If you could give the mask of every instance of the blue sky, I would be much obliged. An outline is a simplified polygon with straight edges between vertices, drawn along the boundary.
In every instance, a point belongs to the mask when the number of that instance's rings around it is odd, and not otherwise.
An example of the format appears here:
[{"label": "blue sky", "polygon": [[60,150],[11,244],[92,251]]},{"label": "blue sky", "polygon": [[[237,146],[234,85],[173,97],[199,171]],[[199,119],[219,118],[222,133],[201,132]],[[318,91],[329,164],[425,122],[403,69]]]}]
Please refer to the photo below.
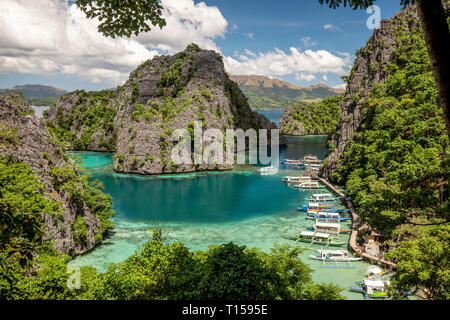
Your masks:
[{"label": "blue sky", "polygon": [[[78,89],[94,90],[113,87],[123,82],[127,76],[140,62],[157,54],[168,54],[181,50],[188,42],[197,42],[203,47],[222,51],[231,73],[257,73],[275,77],[304,86],[319,83],[335,86],[342,84],[340,77],[352,64],[354,51],[363,46],[373,31],[367,28],[366,22],[370,15],[364,11],[341,8],[333,10],[315,0],[288,1],[250,0],[206,0],[202,1],[182,0],[163,0],[163,4],[168,7],[168,27],[164,30],[141,36],[131,41],[104,39],[96,33],[94,21],[88,21],[74,8],[68,9],[58,0],[41,0],[39,6],[32,0],[23,0],[29,4],[20,7],[15,0],[2,0],[0,14],[0,24],[5,32],[0,37],[0,88],[10,87],[16,84],[37,83],[64,88],[69,90]],[[375,3],[380,7],[382,19],[391,17],[400,9],[399,0],[379,0]],[[22,17],[27,15],[31,25],[11,28],[15,17]],[[54,10],[55,3],[62,6]],[[315,67],[301,66],[310,63]],[[283,59],[291,61],[284,64]]]}]

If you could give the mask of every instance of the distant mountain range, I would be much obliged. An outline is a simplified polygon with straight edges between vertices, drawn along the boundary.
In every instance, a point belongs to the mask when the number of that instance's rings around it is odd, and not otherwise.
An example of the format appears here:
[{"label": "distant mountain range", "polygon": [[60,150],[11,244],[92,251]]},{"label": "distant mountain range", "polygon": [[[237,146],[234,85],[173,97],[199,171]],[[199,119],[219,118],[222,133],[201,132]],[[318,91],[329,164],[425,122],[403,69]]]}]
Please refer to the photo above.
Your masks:
[{"label": "distant mountain range", "polygon": [[60,98],[58,97],[65,94],[69,91],[55,87],[36,84],[32,85],[28,84],[26,85],[17,85],[11,88],[4,89],[0,89],[0,96],[9,94],[13,92],[18,91],[22,92],[26,101],[31,105],[39,105],[43,106],[50,105],[54,104]]},{"label": "distant mountain range", "polygon": [[264,76],[249,75],[251,76],[231,76],[231,79],[237,83],[248,99],[250,106],[254,109],[270,109],[279,108],[284,109],[295,103],[302,101],[315,101],[338,95],[344,92],[344,90],[331,88],[323,84],[319,84],[306,87],[298,86],[279,79],[274,79]]}]

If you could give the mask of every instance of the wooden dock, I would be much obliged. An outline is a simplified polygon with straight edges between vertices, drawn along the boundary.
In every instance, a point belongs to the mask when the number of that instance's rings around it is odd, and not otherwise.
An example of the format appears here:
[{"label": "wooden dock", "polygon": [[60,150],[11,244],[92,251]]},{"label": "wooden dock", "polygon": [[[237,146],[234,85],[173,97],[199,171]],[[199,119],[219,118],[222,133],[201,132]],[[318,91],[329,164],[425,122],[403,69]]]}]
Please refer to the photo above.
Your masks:
[{"label": "wooden dock", "polygon": [[362,251],[361,247],[357,243],[357,235],[359,230],[369,227],[359,218],[357,213],[350,199],[342,192],[333,185],[328,181],[320,177],[319,176],[319,181],[325,185],[344,200],[346,205],[350,211],[352,216],[352,230],[349,243],[351,250],[357,253],[367,261],[373,264],[374,263],[382,265],[390,269],[396,269],[396,264],[390,261],[385,260],[381,258],[373,256],[367,253]]}]

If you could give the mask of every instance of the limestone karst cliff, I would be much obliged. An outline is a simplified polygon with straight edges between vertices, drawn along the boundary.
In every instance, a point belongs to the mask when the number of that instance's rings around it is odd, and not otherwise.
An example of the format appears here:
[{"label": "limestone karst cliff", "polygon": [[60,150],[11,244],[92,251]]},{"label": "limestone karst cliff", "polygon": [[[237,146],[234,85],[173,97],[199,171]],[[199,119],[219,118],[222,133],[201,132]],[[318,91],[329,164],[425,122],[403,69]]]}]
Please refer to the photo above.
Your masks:
[{"label": "limestone karst cliff", "polygon": [[80,254],[90,250],[100,241],[111,226],[108,218],[114,213],[111,209],[111,199],[96,188],[91,185],[87,178],[80,175],[75,166],[74,161],[66,156],[64,150],[56,141],[55,137],[49,133],[43,121],[35,117],[31,108],[18,93],[0,97],[0,149],[1,159],[5,159],[10,163],[26,163],[44,185],[44,193],[46,198],[57,203],[61,210],[61,214],[54,216],[42,211],[42,223],[44,227],[45,235],[43,240],[51,240],[58,252],[74,255]]},{"label": "limestone karst cliff", "polygon": [[[224,69],[222,58],[217,52],[201,49],[195,45],[189,45],[186,50],[171,56],[157,56],[145,62],[132,72],[124,85],[112,91],[86,93],[81,91],[68,94],[49,111],[47,124],[69,150],[115,151],[114,170],[120,172],[146,174],[177,173],[210,170],[227,170],[233,167],[226,164],[174,164],[170,157],[174,144],[170,136],[175,129],[185,129],[192,130],[195,121],[201,122],[203,131],[213,128],[225,133],[227,129],[276,129],[275,125],[261,115],[251,111],[246,98],[235,83],[231,81]],[[281,138],[281,145],[286,142]]]}]

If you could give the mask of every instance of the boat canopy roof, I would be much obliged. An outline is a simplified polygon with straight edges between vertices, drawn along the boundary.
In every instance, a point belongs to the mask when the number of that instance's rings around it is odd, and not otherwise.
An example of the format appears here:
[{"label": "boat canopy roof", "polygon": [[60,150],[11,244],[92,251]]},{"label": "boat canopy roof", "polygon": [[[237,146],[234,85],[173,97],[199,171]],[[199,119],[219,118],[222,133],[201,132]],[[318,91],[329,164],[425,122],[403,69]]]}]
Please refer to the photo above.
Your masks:
[{"label": "boat canopy roof", "polygon": [[390,283],[389,281],[375,280],[371,280],[365,279],[364,282],[365,285],[369,287],[384,288],[386,283],[388,286]]},{"label": "boat canopy roof", "polygon": [[336,223],[328,223],[316,222],[315,225],[316,227],[329,228],[334,228],[338,229],[340,228],[340,224]]},{"label": "boat canopy roof", "polygon": [[320,216],[338,217],[340,217],[339,213],[331,212],[318,212],[317,215]]},{"label": "boat canopy roof", "polygon": [[330,235],[325,233],[315,233],[315,236],[321,238],[328,239]]},{"label": "boat canopy roof", "polygon": [[314,232],[310,231],[302,231],[301,234],[303,236],[314,236],[315,234]]},{"label": "boat canopy roof", "polygon": [[317,198],[324,197],[332,197],[332,194],[313,194],[313,197]]}]

